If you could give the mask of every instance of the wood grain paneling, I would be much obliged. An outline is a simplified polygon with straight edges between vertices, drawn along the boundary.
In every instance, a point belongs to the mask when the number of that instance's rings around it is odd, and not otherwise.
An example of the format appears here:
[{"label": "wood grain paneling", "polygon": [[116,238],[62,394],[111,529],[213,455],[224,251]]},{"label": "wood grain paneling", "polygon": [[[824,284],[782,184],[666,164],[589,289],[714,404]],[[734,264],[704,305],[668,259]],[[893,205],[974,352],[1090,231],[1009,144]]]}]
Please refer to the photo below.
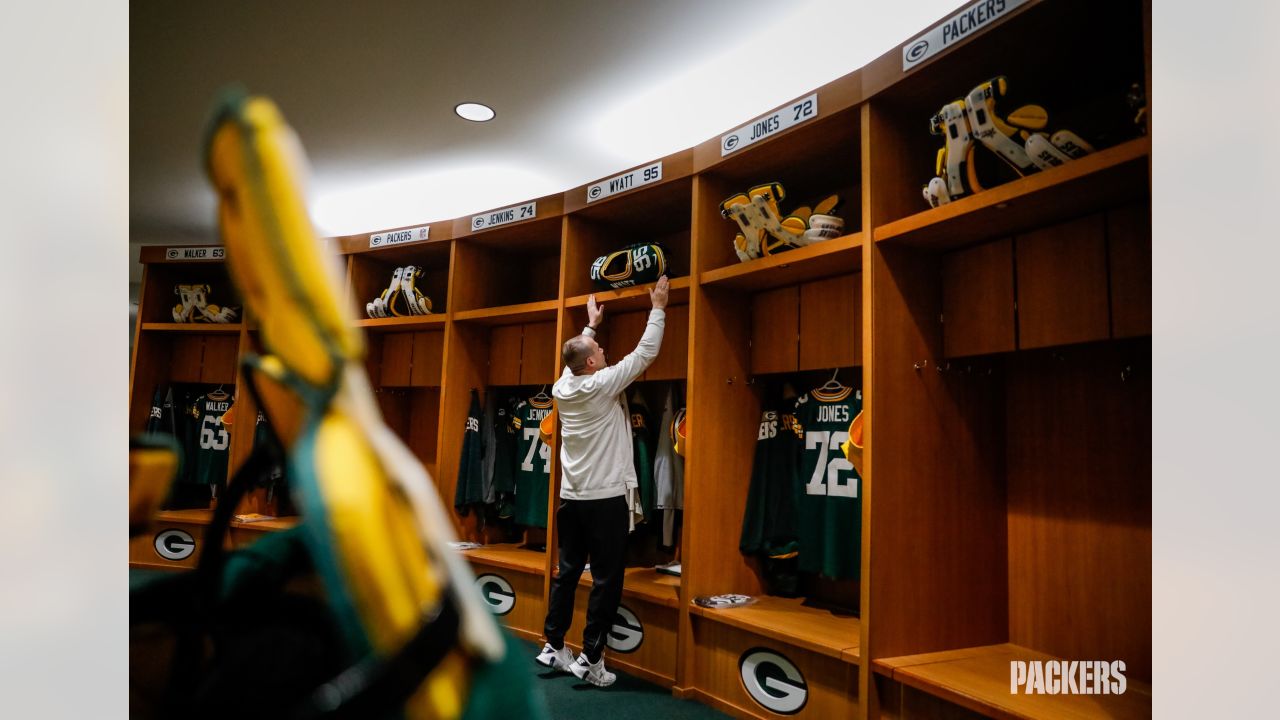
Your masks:
[{"label": "wood grain paneling", "polygon": [[557,323],[553,321],[544,323],[526,323],[523,328],[523,340],[521,358],[520,383],[526,385],[553,383],[556,378],[555,372],[558,353],[556,338]]},{"label": "wood grain paneling", "polygon": [[876,399],[872,448],[874,494],[870,510],[868,590],[873,627],[862,657],[873,658],[1000,642],[1007,640],[1006,515],[1001,426],[1002,388],[997,377],[935,372],[942,341],[937,316],[942,306],[938,257],[925,252],[876,244],[871,253],[874,340],[869,394]]},{"label": "wood grain paneling", "polygon": [[413,333],[412,362],[409,384],[418,387],[439,386],[442,380],[441,376],[443,357],[444,334],[442,330],[434,331]]},{"label": "wood grain paneling", "polygon": [[448,304],[450,312],[490,306],[488,290],[495,282],[474,282],[475,278],[488,276],[486,269],[487,256],[483,249],[471,244],[456,241],[452,245],[452,257],[450,265],[449,300]]},{"label": "wood grain paneling", "polygon": [[761,591],[760,581],[737,549],[751,469],[760,403],[755,391],[760,386],[747,384],[750,376],[748,344],[750,325],[740,294],[695,290],[693,309],[694,336],[692,341],[687,423],[689,448],[685,457],[685,533],[682,554],[685,566],[696,569],[684,575],[688,596],[729,592],[756,594]]},{"label": "wood grain paneling", "polygon": [[[487,328],[453,322],[446,327],[445,350],[445,377],[449,379],[442,388],[437,463],[438,472],[436,486],[446,507],[452,508],[461,451],[461,443],[470,402],[470,389],[483,387],[488,370],[489,345],[490,335]],[[457,528],[461,531],[462,525],[451,513]]]},{"label": "wood grain paneling", "polygon": [[492,327],[490,346],[488,376],[488,385],[508,386],[520,384],[520,368],[522,353],[523,325],[518,325]]},{"label": "wood grain paneling", "polygon": [[408,437],[410,412],[409,395],[407,391],[397,388],[380,388],[375,390],[375,396],[385,423],[399,437],[403,439]]},{"label": "wood grain paneling", "polygon": [[799,364],[800,298],[799,286],[791,286],[758,293],[752,296],[750,302],[751,332],[751,346],[750,367],[753,374],[792,372],[797,370]]},{"label": "wood grain paneling", "polygon": [[746,652],[758,648],[770,650],[788,659],[800,672],[807,687],[807,699],[802,709],[787,717],[824,719],[861,717],[857,696],[857,667],[853,665],[729,626],[695,617],[692,624],[694,652],[692,685],[702,692],[724,703],[736,715],[744,717],[773,718],[784,717],[766,709],[750,697],[744,687],[740,672],[740,661]]},{"label": "wood grain paneling", "polygon": [[172,338],[170,355],[169,378],[170,382],[202,382],[203,352],[204,348],[203,337],[199,335],[185,335]]},{"label": "wood grain paneling", "polygon": [[160,339],[141,333],[134,348],[133,374],[134,381],[131,386],[129,421],[129,433],[143,432],[147,424],[152,400],[158,387],[166,383],[172,364],[170,358],[171,344]]},{"label": "wood grain paneling", "polygon": [[414,454],[426,465],[434,465],[437,457],[437,445],[439,432],[440,394],[437,388],[415,389],[408,394],[410,413],[406,443]]},{"label": "wood grain paneling", "polygon": [[507,614],[494,617],[501,623],[513,629],[519,630],[527,637],[541,637],[545,615],[545,606],[542,595],[543,589],[543,578],[541,572],[534,574],[486,564],[473,558],[472,569],[478,580],[485,574],[493,574],[505,579],[511,586],[515,596],[515,603]]},{"label": "wood grain paneling", "polygon": [[[560,257],[557,247],[554,251],[550,250],[530,257],[525,260],[527,264],[523,271],[529,273],[524,296],[508,302],[528,302],[553,299],[557,297],[559,290]],[[587,273],[589,265],[581,271]]]},{"label": "wood grain paneling", "polygon": [[1019,348],[1028,349],[1105,339],[1110,336],[1108,307],[1107,264],[1104,216],[1096,214],[1017,236],[1016,248]]},{"label": "wood grain paneling", "polygon": [[[606,649],[607,665],[640,675],[650,681],[668,687],[674,683],[676,668],[677,636],[677,610],[631,598],[623,598],[622,605],[632,612],[640,622],[643,633],[641,643],[633,652],[624,653],[612,648]],[[566,642],[580,652],[581,646],[581,631],[586,625],[586,614],[590,589],[590,585],[580,585],[576,591],[572,626]]]},{"label": "wood grain paneling", "polygon": [[615,315],[611,318],[606,314],[604,324],[601,329],[605,336],[602,345],[605,351],[607,362],[611,365],[617,364],[627,355],[634,351],[642,335],[647,322],[648,311],[634,311]]},{"label": "wood grain paneling", "polygon": [[234,383],[236,379],[240,337],[237,333],[226,335],[210,335],[204,336],[203,358],[200,373],[201,382],[212,383]]},{"label": "wood grain paneling", "polygon": [[[689,361],[689,305],[670,305],[666,308],[664,333],[661,350],[657,358],[644,375],[644,380],[667,380],[682,379],[686,377]],[[648,312],[644,313],[647,322]]]},{"label": "wood grain paneling", "polygon": [[799,370],[841,367],[861,364],[861,273],[857,273],[807,283],[799,287]]},{"label": "wood grain paneling", "polygon": [[1012,239],[1003,239],[946,254],[942,262],[943,306],[943,333],[944,355],[950,358],[1011,351],[1015,349],[1015,311],[1013,245]]},{"label": "wood grain paneling", "polygon": [[893,659],[877,664],[877,672],[891,672],[893,680],[903,685],[900,704],[902,720],[971,718],[980,712],[981,716],[1012,720],[1031,718],[1062,718],[1066,720],[1091,720],[1095,718],[1139,719],[1151,717],[1151,685],[1134,679],[1126,668],[1126,688],[1124,694],[1097,693],[1010,693],[1011,663],[1019,661],[1047,664],[1060,658],[1011,643],[1004,643]]},{"label": "wood grain paneling", "polygon": [[379,379],[382,386],[387,387],[405,387],[410,385],[413,347],[413,333],[388,333],[382,339],[383,348]]},{"label": "wood grain paneling", "polygon": [[743,192],[747,189],[725,179],[711,175],[695,176],[693,224],[691,240],[694,264],[691,272],[695,274],[740,263],[733,246],[734,235],[738,230],[736,223],[724,219],[719,210],[719,204],[734,193]]},{"label": "wood grain paneling", "polygon": [[[1010,373],[1007,399],[1009,538],[1009,641],[1068,659],[1120,659],[1126,662],[1130,678],[1151,680],[1151,443],[1150,342],[1138,339],[1124,344],[1075,348],[1056,356],[1045,353],[1018,359]],[[1121,381],[1123,369],[1130,367],[1135,379]]]},{"label": "wood grain paneling", "polygon": [[1151,334],[1152,251],[1151,212],[1149,202],[1131,205],[1108,212],[1106,217],[1110,270],[1111,311],[1112,331],[1114,338],[1124,338]]},{"label": "wood grain paneling", "polygon": [[830,657],[856,663],[859,659],[860,621],[855,615],[812,604],[808,598],[786,598],[762,595],[753,604],[729,611],[696,607],[690,608],[693,614]]}]

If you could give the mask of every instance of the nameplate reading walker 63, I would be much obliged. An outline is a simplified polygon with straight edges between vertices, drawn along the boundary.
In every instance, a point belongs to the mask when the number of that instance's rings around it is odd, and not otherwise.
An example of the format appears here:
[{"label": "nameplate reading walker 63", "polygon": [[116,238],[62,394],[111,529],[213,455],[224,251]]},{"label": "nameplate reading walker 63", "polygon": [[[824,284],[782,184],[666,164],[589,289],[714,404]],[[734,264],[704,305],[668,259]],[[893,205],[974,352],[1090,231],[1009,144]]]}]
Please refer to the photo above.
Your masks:
[{"label": "nameplate reading walker 63", "polygon": [[166,248],[165,256],[167,260],[225,260],[225,248],[221,246],[205,246],[203,247],[174,247]]},{"label": "nameplate reading walker 63", "polygon": [[587,190],[587,203],[592,202],[645,185],[660,181],[662,177],[662,162],[660,161],[648,165],[600,182],[592,185]]},{"label": "nameplate reading walker 63", "polygon": [[964,39],[1025,3],[1027,0],[979,0],[936,26],[903,47],[903,63],[902,68],[904,72]]},{"label": "nameplate reading walker 63", "polygon": [[818,94],[814,93],[772,113],[761,117],[721,137],[720,141],[722,158],[732,153],[818,116]]},{"label": "nameplate reading walker 63", "polygon": [[515,206],[473,216],[471,223],[471,230],[479,230],[535,218],[536,214],[536,200],[519,206]]},{"label": "nameplate reading walker 63", "polygon": [[421,226],[404,230],[390,231],[369,236],[369,247],[373,248],[405,243],[424,241],[428,239],[430,226]]}]

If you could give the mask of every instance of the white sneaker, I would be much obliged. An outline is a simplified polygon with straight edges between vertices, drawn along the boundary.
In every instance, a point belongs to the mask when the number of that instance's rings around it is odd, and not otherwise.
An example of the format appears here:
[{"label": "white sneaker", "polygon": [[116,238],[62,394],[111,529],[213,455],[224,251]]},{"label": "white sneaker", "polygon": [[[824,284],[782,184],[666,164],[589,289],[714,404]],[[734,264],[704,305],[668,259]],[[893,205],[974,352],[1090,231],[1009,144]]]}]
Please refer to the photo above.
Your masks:
[{"label": "white sneaker", "polygon": [[567,646],[563,646],[558,650],[554,649],[548,642],[542,650],[535,660],[542,665],[567,672],[571,672],[571,667],[574,661],[573,653]]},{"label": "white sneaker", "polygon": [[606,670],[604,666],[603,657],[596,663],[590,664],[585,654],[581,654],[570,667],[571,672],[580,680],[584,680],[600,687],[608,687],[616,681],[616,675]]}]

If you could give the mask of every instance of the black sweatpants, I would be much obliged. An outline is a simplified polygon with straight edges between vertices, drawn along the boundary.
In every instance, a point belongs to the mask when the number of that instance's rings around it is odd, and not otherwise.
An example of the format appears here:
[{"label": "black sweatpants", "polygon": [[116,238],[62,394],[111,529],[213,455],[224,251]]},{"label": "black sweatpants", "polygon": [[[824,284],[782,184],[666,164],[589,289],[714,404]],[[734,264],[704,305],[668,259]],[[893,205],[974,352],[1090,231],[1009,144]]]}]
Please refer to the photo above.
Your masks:
[{"label": "black sweatpants", "polygon": [[556,518],[559,541],[559,574],[552,582],[549,605],[544,627],[545,637],[555,647],[561,647],[572,620],[576,589],[586,563],[590,561],[593,583],[588,602],[586,627],[583,632],[583,647],[588,659],[594,663],[601,657],[621,599],[625,569],[624,564],[628,529],[627,504],[623,495],[597,500],[560,500]]}]

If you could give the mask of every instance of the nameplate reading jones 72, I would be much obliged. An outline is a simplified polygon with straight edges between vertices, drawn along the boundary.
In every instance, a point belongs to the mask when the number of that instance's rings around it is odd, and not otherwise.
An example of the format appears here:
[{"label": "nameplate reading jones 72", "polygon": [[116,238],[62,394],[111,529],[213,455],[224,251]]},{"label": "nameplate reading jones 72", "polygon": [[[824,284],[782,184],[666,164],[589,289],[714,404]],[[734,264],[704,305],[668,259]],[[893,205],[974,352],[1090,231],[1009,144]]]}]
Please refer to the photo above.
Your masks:
[{"label": "nameplate reading jones 72", "polygon": [[165,256],[167,260],[225,260],[225,248],[220,246],[189,247],[174,247],[166,248]]},{"label": "nameplate reading jones 72", "polygon": [[397,244],[424,241],[428,239],[430,226],[421,226],[413,228],[393,231],[370,235],[368,247],[373,248]]},{"label": "nameplate reading jones 72", "polygon": [[806,121],[818,117],[818,94],[814,93],[785,107],[751,122],[721,137],[720,141],[722,158],[730,154]]},{"label": "nameplate reading jones 72", "polygon": [[654,163],[608,179],[592,185],[587,190],[587,203],[592,202],[645,185],[660,181],[662,177],[662,161]]},{"label": "nameplate reading jones 72", "polygon": [[473,216],[471,223],[472,231],[484,229],[535,218],[536,214],[536,200],[519,206],[515,206]]}]

